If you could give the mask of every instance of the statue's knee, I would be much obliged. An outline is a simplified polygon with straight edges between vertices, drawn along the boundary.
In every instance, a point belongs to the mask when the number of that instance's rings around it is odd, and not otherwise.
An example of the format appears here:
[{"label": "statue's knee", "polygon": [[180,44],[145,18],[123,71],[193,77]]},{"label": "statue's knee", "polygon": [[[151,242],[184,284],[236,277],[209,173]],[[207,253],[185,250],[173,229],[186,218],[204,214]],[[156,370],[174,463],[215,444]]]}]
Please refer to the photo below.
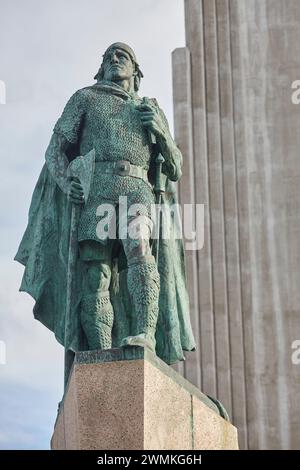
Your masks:
[{"label": "statue's knee", "polygon": [[123,241],[124,250],[128,261],[133,258],[142,258],[151,255],[150,239],[151,229],[150,223],[151,223],[150,219],[146,218],[139,220],[142,218],[137,218],[130,221],[128,229],[128,235],[127,239]]},{"label": "statue's knee", "polygon": [[140,216],[130,218],[128,225],[128,237],[133,240],[137,239],[138,240],[142,239],[145,240],[149,240],[153,229],[153,223],[151,219],[147,216],[145,215],[138,215]]},{"label": "statue's knee", "polygon": [[126,255],[127,260],[130,264],[130,261],[134,259],[141,260],[146,257],[152,256],[151,255],[151,249],[149,240],[141,239],[137,239],[135,240],[131,240],[126,243],[126,246],[124,246],[124,250]]},{"label": "statue's knee", "polygon": [[85,283],[86,287],[89,292],[94,292],[99,290],[104,291],[109,290],[110,281],[111,277],[110,267],[107,265],[102,265],[98,263],[94,262],[89,262],[91,263],[87,263],[87,266],[85,278]]}]

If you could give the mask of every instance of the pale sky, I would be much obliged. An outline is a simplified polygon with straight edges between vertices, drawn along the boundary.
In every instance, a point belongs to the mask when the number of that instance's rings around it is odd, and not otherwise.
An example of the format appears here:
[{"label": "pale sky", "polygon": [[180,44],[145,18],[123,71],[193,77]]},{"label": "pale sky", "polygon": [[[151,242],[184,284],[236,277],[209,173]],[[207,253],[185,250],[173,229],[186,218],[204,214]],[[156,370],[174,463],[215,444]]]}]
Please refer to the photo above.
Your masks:
[{"label": "pale sky", "polygon": [[7,352],[7,364],[0,366],[0,449],[48,449],[58,405],[62,395],[63,373],[63,349],[56,342],[52,333],[34,319],[32,313],[33,301],[27,294],[18,292],[23,270],[22,266],[12,261],[26,226],[28,210],[33,189],[44,161],[44,154],[55,123],[69,97],[78,89],[93,83],[93,78],[99,67],[102,55],[107,46],[116,41],[126,42],[134,48],[144,76],[140,90],[140,96],[156,97],[173,128],[172,97],[171,53],[175,48],[184,46],[184,23],[183,0],[29,0],[0,0],[0,80],[5,82],[7,91],[6,104],[0,104],[0,152],[1,160],[0,209],[1,231],[0,256],[1,269],[0,288],[0,341],[5,341]]}]

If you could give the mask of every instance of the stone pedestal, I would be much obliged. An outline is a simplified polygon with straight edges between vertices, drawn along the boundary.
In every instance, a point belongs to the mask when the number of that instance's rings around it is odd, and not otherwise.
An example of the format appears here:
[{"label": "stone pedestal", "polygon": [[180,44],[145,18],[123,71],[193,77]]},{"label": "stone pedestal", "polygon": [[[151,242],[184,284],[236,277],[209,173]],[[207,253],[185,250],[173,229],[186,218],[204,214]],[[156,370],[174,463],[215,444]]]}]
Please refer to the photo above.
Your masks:
[{"label": "stone pedestal", "polygon": [[150,352],[141,348],[129,348],[83,352],[76,355],[68,386],[57,419],[51,443],[52,450],[64,449],[119,450],[171,450],[238,449],[237,429],[220,415],[227,417],[220,404],[210,399]]}]

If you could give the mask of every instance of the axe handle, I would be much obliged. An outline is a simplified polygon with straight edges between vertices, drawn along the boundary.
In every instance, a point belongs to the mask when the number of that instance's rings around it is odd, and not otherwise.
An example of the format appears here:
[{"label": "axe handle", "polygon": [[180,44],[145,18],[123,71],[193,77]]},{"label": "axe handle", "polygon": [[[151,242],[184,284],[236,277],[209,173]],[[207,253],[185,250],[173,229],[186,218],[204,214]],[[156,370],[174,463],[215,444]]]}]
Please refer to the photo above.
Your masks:
[{"label": "axe handle", "polygon": [[67,278],[67,290],[66,303],[65,326],[65,336],[64,340],[65,348],[65,362],[64,383],[66,388],[67,383],[70,371],[73,361],[74,357],[74,353],[68,349],[68,345],[69,341],[70,333],[69,329],[71,316],[71,308],[74,304],[75,282],[75,272],[78,248],[77,233],[80,206],[72,203],[69,243],[68,263]]},{"label": "axe handle", "polygon": [[[67,287],[66,300],[65,323],[65,334],[64,338],[65,352],[64,384],[66,389],[67,384],[74,357],[74,352],[69,349],[71,332],[70,331],[70,324],[72,312],[72,308],[74,308],[75,303],[74,299],[76,290],[76,265],[78,254],[78,245],[77,232],[80,213],[80,206],[73,203],[71,207],[71,215],[69,241],[68,263],[67,272]],[[84,179],[85,184],[83,184],[84,194],[86,203],[88,198],[91,184],[94,172],[95,162],[95,149],[92,149],[89,153],[83,156],[79,156],[71,162],[68,168],[68,177],[77,177],[82,185]]]}]

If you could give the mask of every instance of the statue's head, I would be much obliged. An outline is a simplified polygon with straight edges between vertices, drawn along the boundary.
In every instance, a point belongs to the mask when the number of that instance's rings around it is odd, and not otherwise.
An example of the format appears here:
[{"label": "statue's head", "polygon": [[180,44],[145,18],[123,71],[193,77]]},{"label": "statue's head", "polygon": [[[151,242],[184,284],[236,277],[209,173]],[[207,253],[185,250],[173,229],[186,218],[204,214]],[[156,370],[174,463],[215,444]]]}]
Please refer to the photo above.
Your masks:
[{"label": "statue's head", "polygon": [[121,42],[117,42],[108,47],[104,54],[102,63],[98,72],[94,78],[98,81],[103,80],[107,80],[115,82],[132,78],[134,79],[134,87],[135,91],[138,91],[141,79],[143,75],[140,69],[134,52],[131,47]]}]

